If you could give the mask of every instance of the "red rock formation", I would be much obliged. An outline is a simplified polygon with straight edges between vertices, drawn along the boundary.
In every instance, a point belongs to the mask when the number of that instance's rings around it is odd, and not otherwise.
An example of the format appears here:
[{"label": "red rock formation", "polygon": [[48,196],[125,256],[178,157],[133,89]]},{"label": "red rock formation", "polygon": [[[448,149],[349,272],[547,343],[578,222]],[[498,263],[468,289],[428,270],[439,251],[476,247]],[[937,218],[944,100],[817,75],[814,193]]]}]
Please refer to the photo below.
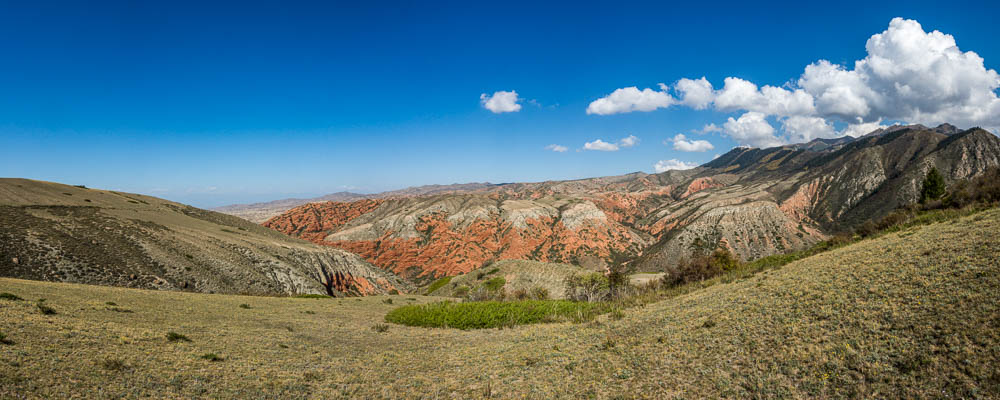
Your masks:
[{"label": "red rock formation", "polygon": [[315,242],[319,242],[326,236],[326,232],[335,230],[352,220],[378,207],[384,201],[380,199],[366,199],[348,203],[330,202],[306,204],[292,209],[263,223],[263,225],[287,234]]},{"label": "red rock formation", "polygon": [[681,199],[686,199],[691,195],[700,191],[705,190],[710,188],[719,187],[723,185],[715,183],[711,177],[704,177],[695,179],[690,183],[686,191],[681,195]]},{"label": "red rock formation", "polygon": [[543,261],[572,262],[577,256],[590,255],[608,259],[614,253],[627,252],[634,244],[627,229],[617,224],[584,223],[572,230],[560,220],[547,217],[525,219],[523,229],[503,220],[498,214],[472,220],[460,227],[448,221],[449,214],[441,212],[420,216],[414,227],[419,237],[398,237],[398,232],[386,231],[377,240],[328,240],[327,236],[351,219],[356,218],[358,210],[370,207],[366,200],[361,202],[312,204],[300,207],[264,223],[268,227],[318,243],[343,249],[358,254],[374,265],[407,277],[422,277],[452,275],[466,273],[482,266],[491,260],[508,259],[533,259]]}]

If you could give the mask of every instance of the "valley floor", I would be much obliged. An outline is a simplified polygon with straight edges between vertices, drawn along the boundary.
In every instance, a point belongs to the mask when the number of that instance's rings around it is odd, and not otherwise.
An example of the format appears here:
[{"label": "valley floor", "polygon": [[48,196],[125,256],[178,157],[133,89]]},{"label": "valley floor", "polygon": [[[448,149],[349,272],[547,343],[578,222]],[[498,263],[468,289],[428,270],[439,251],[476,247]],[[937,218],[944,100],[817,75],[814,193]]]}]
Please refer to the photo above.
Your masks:
[{"label": "valley floor", "polygon": [[[1000,210],[994,209],[949,222],[913,228],[811,257],[740,281],[715,286],[625,312],[619,321],[604,315],[592,323],[524,326],[501,330],[462,331],[389,325],[385,333],[374,330],[389,310],[401,304],[437,301],[441,298],[405,295],[344,299],[267,298],[166,292],[0,279],[0,291],[23,297],[21,301],[0,299],[0,329],[9,343],[0,344],[0,398],[70,397],[357,398],[509,398],[762,398],[860,397],[865,398],[1000,397]],[[43,315],[35,303],[42,297],[58,314]],[[185,335],[191,342],[166,340],[170,331]],[[209,352],[223,360],[202,359]]]}]

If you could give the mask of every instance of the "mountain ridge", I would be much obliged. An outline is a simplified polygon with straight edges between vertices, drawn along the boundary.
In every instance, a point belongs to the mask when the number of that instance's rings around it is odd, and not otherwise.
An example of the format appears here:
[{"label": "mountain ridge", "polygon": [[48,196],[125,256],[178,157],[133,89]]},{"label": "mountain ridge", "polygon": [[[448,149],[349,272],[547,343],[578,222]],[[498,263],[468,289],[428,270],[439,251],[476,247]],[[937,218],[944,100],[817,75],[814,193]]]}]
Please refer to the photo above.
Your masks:
[{"label": "mountain ridge", "polygon": [[839,141],[825,141],[823,148],[801,148],[793,145],[768,148],[737,148],[698,168],[654,174],[641,173],[579,180],[505,184],[461,193],[379,199],[374,203],[315,203],[300,206],[265,222],[265,226],[319,243],[355,252],[374,264],[407,278],[420,280],[469,272],[497,259],[525,259],[578,264],[594,269],[623,260],[639,271],[661,271],[698,252],[722,247],[745,259],[753,259],[811,245],[837,232],[881,216],[901,205],[916,201],[923,176],[934,165],[949,181],[968,178],[1000,163],[1000,138],[979,128],[953,132],[947,125],[932,129],[917,125],[895,127],[880,134]]}]

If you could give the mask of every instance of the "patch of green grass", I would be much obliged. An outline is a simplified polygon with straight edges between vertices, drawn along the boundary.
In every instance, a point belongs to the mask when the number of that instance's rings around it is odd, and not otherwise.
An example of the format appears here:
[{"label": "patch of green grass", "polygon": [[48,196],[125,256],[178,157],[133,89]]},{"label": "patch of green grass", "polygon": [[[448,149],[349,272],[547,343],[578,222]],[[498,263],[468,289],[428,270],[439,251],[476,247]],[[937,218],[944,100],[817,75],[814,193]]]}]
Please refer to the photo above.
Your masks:
[{"label": "patch of green grass", "polygon": [[450,276],[446,276],[435,281],[430,285],[428,287],[424,295],[431,295],[435,291],[446,285],[451,281],[452,277]]},{"label": "patch of green grass", "polygon": [[316,294],[298,294],[293,297],[298,298],[320,299],[331,299],[334,297],[326,296],[328,295]]},{"label": "patch of green grass", "polygon": [[19,301],[23,300],[22,298],[14,294],[6,292],[2,292],[4,293],[0,293],[0,299],[15,301]]},{"label": "patch of green grass", "polygon": [[490,279],[486,281],[481,285],[489,291],[499,291],[506,284],[506,280],[502,277],[496,277]]},{"label": "patch of green grass", "polygon": [[169,331],[166,335],[167,340],[171,342],[183,341],[187,342],[191,342],[191,339],[190,339],[186,336],[173,331]]},{"label": "patch of green grass", "polygon": [[606,303],[575,302],[566,300],[528,300],[524,301],[505,302],[493,301],[459,303],[447,302],[403,306],[393,310],[386,315],[385,321],[410,326],[455,328],[464,330],[509,327],[519,325],[563,321],[583,322],[591,320],[598,315],[608,312],[612,306]]},{"label": "patch of green grass", "polygon": [[214,353],[208,353],[201,355],[199,358],[210,361],[215,362],[224,360],[224,358]]}]

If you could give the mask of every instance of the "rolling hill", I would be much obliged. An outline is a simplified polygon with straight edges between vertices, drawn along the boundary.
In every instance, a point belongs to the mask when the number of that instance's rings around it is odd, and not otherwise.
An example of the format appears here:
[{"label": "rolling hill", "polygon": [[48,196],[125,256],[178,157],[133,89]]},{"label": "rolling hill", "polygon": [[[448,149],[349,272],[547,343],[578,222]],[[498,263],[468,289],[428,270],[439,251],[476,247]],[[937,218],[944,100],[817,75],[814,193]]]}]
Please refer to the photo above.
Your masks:
[{"label": "rolling hill", "polygon": [[22,179],[0,179],[0,276],[51,281],[121,286],[140,288],[225,293],[273,294],[326,293],[333,295],[384,293],[391,290],[408,290],[409,286],[395,276],[374,267],[356,255],[329,247],[323,247],[284,235],[238,218],[147,196]]},{"label": "rolling hill", "polygon": [[628,262],[636,271],[664,271],[697,252],[724,247],[744,259],[754,259],[809,246],[831,235],[881,217],[901,205],[916,202],[924,175],[935,166],[949,182],[974,176],[1000,163],[1000,139],[983,129],[958,130],[948,124],[933,128],[913,125],[882,129],[860,138],[818,139],[809,143],[762,149],[739,147],[698,168],[652,175],[641,173],[592,179],[492,185],[441,194],[370,198],[347,202],[308,203],[265,221],[264,226],[320,244],[355,252],[373,264],[409,279],[424,282],[436,277],[466,273],[499,259],[520,259],[573,264],[595,269],[609,262]]},{"label": "rolling hill", "polygon": [[[382,324],[385,314],[397,306],[439,300],[422,296],[380,296],[352,299],[309,299],[257,297],[154,291],[0,278],[0,290],[24,300],[0,299],[0,398],[124,397],[195,398],[705,398],[1000,398],[1000,270],[1000,209],[993,209],[954,220],[909,228],[810,257],[743,279],[719,284],[586,323],[556,323],[481,330],[435,329]],[[40,298],[58,313],[44,316],[37,307]],[[169,331],[191,340],[167,340]]]}]

